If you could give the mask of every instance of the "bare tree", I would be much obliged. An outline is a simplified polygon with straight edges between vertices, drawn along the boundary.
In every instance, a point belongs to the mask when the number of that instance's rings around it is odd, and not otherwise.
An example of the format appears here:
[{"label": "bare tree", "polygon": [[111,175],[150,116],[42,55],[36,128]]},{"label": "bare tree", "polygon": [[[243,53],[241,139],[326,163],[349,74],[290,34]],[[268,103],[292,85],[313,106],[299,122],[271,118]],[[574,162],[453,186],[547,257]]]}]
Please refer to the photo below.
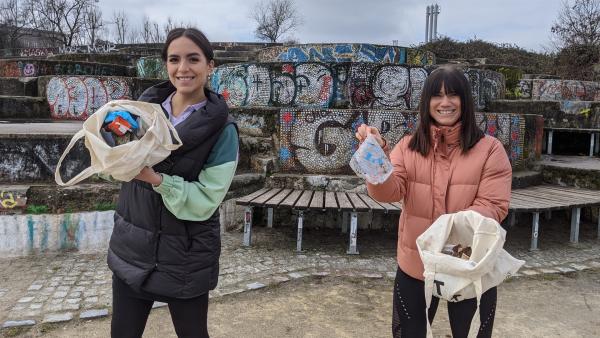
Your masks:
[{"label": "bare tree", "polygon": [[150,43],[152,39],[152,23],[147,15],[144,15],[142,22],[141,36],[144,43]]},{"label": "bare tree", "polygon": [[80,40],[85,28],[85,15],[94,0],[28,0],[27,3],[28,12],[32,19],[34,28],[59,33],[58,39],[66,46],[70,46],[76,41]]},{"label": "bare tree", "polygon": [[122,10],[117,12],[117,11],[113,12],[113,22],[115,26],[116,40],[117,44],[124,44],[129,30],[129,23],[128,18],[124,11]]},{"label": "bare tree", "polygon": [[128,31],[127,38],[127,43],[133,44],[137,44],[142,42],[142,33],[139,28],[135,27],[133,27]]},{"label": "bare tree", "polygon": [[263,0],[257,4],[251,14],[252,19],[254,20],[257,26],[255,30],[255,34],[258,39],[276,43],[282,36],[300,26],[302,22],[301,16],[296,9],[294,0]]},{"label": "bare tree", "polygon": [[600,45],[600,0],[575,0],[572,6],[568,1],[563,1],[563,7],[559,13],[558,19],[552,27],[551,31],[559,39],[561,47],[573,45],[586,45],[595,46]]},{"label": "bare tree", "polygon": [[18,0],[2,0],[0,3],[0,26],[4,28],[5,35],[0,38],[3,42],[4,48],[17,48],[19,39],[26,34],[26,29],[29,24],[26,13],[26,7],[21,4]]},{"label": "bare tree", "polygon": [[102,13],[99,7],[95,5],[91,5],[87,10],[85,14],[84,21],[85,29],[87,34],[88,42],[93,47],[100,38],[101,31],[104,26],[104,22],[102,17]]}]

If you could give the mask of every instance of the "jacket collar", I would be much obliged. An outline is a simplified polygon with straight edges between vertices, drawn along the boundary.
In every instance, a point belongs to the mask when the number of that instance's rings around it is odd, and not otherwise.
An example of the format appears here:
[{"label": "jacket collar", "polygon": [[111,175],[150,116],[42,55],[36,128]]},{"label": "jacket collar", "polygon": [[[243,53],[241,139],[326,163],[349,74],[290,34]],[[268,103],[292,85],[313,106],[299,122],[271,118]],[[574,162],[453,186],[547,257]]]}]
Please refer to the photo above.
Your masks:
[{"label": "jacket collar", "polygon": [[430,127],[431,143],[433,146],[435,152],[440,152],[446,154],[451,150],[457,146],[460,146],[461,130],[461,123],[459,122],[453,126],[437,126],[433,124]]}]

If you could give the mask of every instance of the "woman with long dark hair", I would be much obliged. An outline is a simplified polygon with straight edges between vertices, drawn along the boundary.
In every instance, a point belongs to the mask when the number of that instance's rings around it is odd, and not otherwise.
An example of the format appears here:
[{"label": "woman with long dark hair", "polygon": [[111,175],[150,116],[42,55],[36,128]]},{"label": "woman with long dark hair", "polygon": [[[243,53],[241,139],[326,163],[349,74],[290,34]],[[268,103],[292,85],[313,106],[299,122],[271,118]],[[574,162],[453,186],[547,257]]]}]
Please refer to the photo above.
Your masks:
[{"label": "woman with long dark hair", "polygon": [[177,336],[182,337],[208,337],[207,322],[208,292],[216,287],[219,273],[220,239],[219,205],[223,200],[235,173],[238,157],[238,134],[236,125],[229,116],[227,105],[221,96],[205,88],[208,78],[214,67],[213,51],[209,42],[203,33],[193,28],[177,28],[169,32],[162,53],[169,79],[146,90],[138,100],[160,104],[182,140],[182,145],[166,159],[152,168],[145,167],[134,180],[122,184],[115,215],[115,223],[108,250],[108,264],[113,273],[113,308],[111,330],[112,338],[141,337],[154,301],[167,302]]},{"label": "woman with long dark hair", "polygon": [[[403,202],[403,208],[399,223],[397,254],[398,266],[394,289],[392,331],[394,337],[426,337],[427,320],[432,321],[440,298],[432,297],[427,319],[425,314],[426,306],[424,291],[424,268],[417,249],[416,240],[440,215],[465,210],[472,210],[500,222],[507,216],[511,190],[512,170],[506,153],[500,141],[483,133],[476,125],[474,104],[469,83],[461,70],[450,67],[440,67],[432,72],[426,79],[420,100],[418,126],[413,135],[402,138],[390,153],[387,143],[377,129],[363,124],[357,130],[356,137],[362,142],[370,132],[389,155],[394,171],[382,185],[367,184],[369,195],[381,202]],[[467,337],[472,319],[477,307],[476,299],[468,299],[458,302],[448,302],[449,319],[453,337]],[[480,306],[480,326],[477,337],[491,337],[496,306],[497,292],[495,287],[483,293]]]}]

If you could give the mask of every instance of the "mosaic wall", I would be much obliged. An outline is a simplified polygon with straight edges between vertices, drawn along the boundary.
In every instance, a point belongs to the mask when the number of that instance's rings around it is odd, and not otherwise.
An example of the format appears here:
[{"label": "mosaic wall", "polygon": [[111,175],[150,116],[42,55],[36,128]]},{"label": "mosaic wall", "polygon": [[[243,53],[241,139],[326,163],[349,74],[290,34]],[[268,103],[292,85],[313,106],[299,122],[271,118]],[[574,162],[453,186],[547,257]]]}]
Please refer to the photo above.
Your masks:
[{"label": "mosaic wall", "polygon": [[[224,96],[230,107],[262,107],[266,106],[314,108],[363,108],[413,110],[417,109],[423,85],[428,73],[424,67],[413,67],[401,65],[386,65],[370,63],[326,63],[309,62],[305,63],[274,63],[227,65],[217,67],[211,78],[211,87]],[[483,109],[486,103],[494,99],[503,98],[504,92],[503,78],[501,74],[486,70],[466,69],[465,74],[471,83],[478,109]]]},{"label": "mosaic wall", "polygon": [[574,101],[600,101],[600,82],[568,80],[544,79],[526,79],[520,81],[519,87],[522,94],[522,98],[537,100]]},{"label": "mosaic wall", "polygon": [[42,60],[0,60],[0,77],[31,77],[49,75],[87,75],[106,76],[110,75],[117,76],[128,76],[128,71],[127,66],[108,64],[85,62],[64,61]]},{"label": "mosaic wall", "polygon": [[272,62],[276,61],[283,62],[358,62],[381,63],[423,65],[430,65],[434,63],[434,55],[430,52],[420,51],[404,47],[375,45],[371,44],[349,44],[317,44],[273,47],[260,50],[257,58],[259,62]]},{"label": "mosaic wall", "polygon": [[143,57],[138,59],[136,64],[137,72],[137,76],[143,78],[151,78],[168,79],[168,75],[164,66],[163,60],[159,57]]},{"label": "mosaic wall", "polygon": [[46,97],[49,104],[52,117],[59,119],[75,119],[84,120],[98,109],[109,101],[120,99],[131,99],[131,93],[130,86],[124,78],[112,77],[75,77],[52,77],[48,83],[46,89]]},{"label": "mosaic wall", "polygon": [[[357,127],[363,123],[378,127],[383,135],[390,144],[396,144],[402,136],[412,131],[416,128],[418,116],[416,112],[386,111],[318,110],[290,110],[282,109],[280,113],[280,138],[279,158],[282,172],[321,174],[353,174],[348,164],[352,155],[356,150],[359,144],[354,135]],[[513,167],[520,166],[524,156],[525,134],[525,116],[516,114],[477,113],[476,117],[478,125],[484,132],[497,138],[503,143]]]}]

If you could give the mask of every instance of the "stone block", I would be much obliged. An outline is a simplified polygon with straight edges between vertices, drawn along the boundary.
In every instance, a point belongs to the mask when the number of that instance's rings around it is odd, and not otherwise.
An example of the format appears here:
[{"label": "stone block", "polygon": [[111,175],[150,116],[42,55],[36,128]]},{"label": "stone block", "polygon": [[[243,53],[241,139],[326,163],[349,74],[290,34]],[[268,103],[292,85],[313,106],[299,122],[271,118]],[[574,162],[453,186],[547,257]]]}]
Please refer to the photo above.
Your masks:
[{"label": "stone block", "polygon": [[70,311],[65,313],[49,314],[45,316],[43,320],[41,321],[44,323],[57,323],[69,321],[73,319],[73,315]]},{"label": "stone block", "polygon": [[21,327],[28,326],[32,326],[36,324],[35,320],[9,320],[4,322],[2,327],[4,328]]},{"label": "stone block", "polygon": [[79,319],[92,319],[104,317],[108,316],[108,309],[91,309],[93,310],[88,310],[81,313],[79,317],[81,318]]}]

